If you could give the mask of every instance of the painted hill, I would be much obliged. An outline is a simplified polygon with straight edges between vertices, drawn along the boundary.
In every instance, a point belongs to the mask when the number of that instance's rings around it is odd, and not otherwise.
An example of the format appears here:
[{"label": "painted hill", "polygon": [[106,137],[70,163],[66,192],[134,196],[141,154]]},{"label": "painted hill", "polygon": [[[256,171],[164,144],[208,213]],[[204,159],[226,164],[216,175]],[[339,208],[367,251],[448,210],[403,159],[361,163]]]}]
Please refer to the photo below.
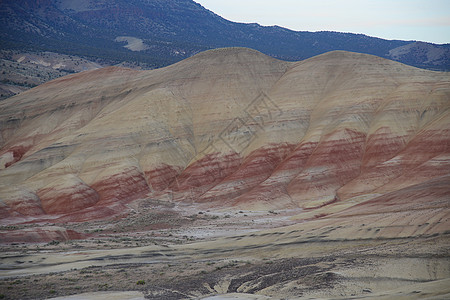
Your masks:
[{"label": "painted hill", "polygon": [[449,107],[450,78],[448,74],[418,69],[373,56],[340,51],[328,53],[297,63],[279,61],[252,50],[240,48],[207,51],[169,67],[150,71],[138,71],[113,67],[70,75],[50,82],[0,103],[1,144],[0,157],[0,191],[2,223],[20,220],[53,219],[79,221],[97,219],[123,212],[127,203],[146,197],[186,203],[209,209],[231,208],[265,210],[288,208],[316,209],[351,203],[366,207],[377,207],[392,200],[393,195],[403,195],[397,204],[398,209],[416,205],[435,206],[448,210],[448,201],[449,155]]},{"label": "painted hill", "polygon": [[423,70],[374,56],[341,51],[329,52],[304,61],[290,63],[274,59],[254,50],[243,48],[209,50],[161,70],[141,71],[112,67],[77,73],[57,79],[0,102],[0,244],[3,254],[0,260],[0,291],[10,299],[40,299],[86,292],[134,291],[138,289],[149,299],[175,299],[196,298],[227,294],[245,299],[251,297],[274,299],[327,298],[374,299],[444,297],[449,294],[450,118],[450,77],[448,73]]}]

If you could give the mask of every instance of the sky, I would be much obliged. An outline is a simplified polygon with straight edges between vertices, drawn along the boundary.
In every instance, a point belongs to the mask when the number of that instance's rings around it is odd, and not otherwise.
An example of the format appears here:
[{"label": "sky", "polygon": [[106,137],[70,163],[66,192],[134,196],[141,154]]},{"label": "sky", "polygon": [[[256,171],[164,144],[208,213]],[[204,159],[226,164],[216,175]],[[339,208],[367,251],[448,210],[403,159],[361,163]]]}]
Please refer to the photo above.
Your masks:
[{"label": "sky", "polygon": [[258,23],[265,26],[276,25],[298,31],[331,31],[360,33],[376,37],[387,39],[412,40],[429,42],[441,44],[450,42],[450,0],[303,0],[193,0],[215,13],[230,21],[248,23]]}]

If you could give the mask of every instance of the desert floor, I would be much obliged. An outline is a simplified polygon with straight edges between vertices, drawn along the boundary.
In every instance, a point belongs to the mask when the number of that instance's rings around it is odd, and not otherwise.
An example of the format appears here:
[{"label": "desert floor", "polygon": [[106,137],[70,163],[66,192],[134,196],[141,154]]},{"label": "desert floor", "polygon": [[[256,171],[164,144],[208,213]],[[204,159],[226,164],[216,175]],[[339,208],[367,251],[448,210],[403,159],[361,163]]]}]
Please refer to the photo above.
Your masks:
[{"label": "desert floor", "polygon": [[390,299],[394,297],[402,299],[444,299],[450,297],[450,241],[448,232],[437,234],[421,234],[408,237],[393,236],[388,225],[378,227],[378,234],[373,224],[355,221],[351,223],[330,222],[328,218],[301,219],[302,210],[265,212],[245,211],[200,211],[190,206],[177,206],[160,203],[159,210],[143,201],[127,216],[120,219],[68,224],[48,224],[16,225],[14,230],[39,226],[43,227],[62,226],[85,234],[85,239],[42,243],[11,243],[1,245],[0,276],[0,294],[1,299],[123,299],[258,299],[304,299],[321,298],[334,299],[363,298]]}]

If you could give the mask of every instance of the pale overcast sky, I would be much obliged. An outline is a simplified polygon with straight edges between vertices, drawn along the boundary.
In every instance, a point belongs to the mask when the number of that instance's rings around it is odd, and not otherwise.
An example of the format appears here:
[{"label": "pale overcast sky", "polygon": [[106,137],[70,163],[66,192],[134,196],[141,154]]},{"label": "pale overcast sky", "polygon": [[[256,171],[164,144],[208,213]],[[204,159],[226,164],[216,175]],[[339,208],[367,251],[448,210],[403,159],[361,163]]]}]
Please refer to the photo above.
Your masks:
[{"label": "pale overcast sky", "polygon": [[314,0],[310,1],[304,0],[194,0],[206,8],[231,21],[247,23],[258,23],[262,25],[277,25],[299,31],[333,31],[359,33],[387,39],[416,40],[442,44],[450,42],[450,0]]}]

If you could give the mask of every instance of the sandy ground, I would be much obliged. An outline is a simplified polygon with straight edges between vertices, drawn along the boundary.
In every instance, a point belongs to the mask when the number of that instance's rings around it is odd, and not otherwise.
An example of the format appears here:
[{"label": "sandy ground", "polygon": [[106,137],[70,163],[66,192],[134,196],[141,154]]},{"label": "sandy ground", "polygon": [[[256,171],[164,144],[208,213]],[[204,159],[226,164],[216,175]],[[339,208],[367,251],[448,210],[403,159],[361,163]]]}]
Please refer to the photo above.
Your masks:
[{"label": "sandy ground", "polygon": [[105,299],[114,300],[145,300],[143,293],[139,292],[98,292],[96,293],[85,293],[77,295],[52,298],[50,299],[55,300],[101,300]]},{"label": "sandy ground", "polygon": [[[402,299],[447,299],[450,297],[450,279],[445,279],[431,282],[415,284],[388,291],[366,295],[361,295],[343,298],[333,298],[336,299]],[[118,300],[145,300],[143,292],[136,292],[130,291],[128,292],[107,292],[85,293],[77,295],[52,298],[49,299],[53,300],[99,300],[103,299]],[[200,300],[253,300],[275,299],[272,297],[241,293],[230,293],[201,298],[197,298]],[[316,299],[313,297],[299,297],[295,299]]]},{"label": "sandy ground", "polygon": [[115,39],[116,42],[127,42],[127,45],[123,46],[133,51],[142,51],[148,49],[148,46],[142,41],[144,40],[135,37],[127,36],[120,36]]},{"label": "sandy ground", "polygon": [[270,299],[270,297],[260,296],[250,294],[236,293],[229,293],[231,294],[219,295],[203,298],[203,300],[233,300],[258,299]]},{"label": "sandy ground", "polygon": [[[362,216],[365,222],[355,219],[351,222],[344,218],[310,218],[310,212],[301,211],[209,211],[191,207],[161,204],[157,210],[136,203],[132,208],[134,212],[121,219],[57,225],[86,234],[86,239],[43,243],[15,243],[1,245],[0,272],[0,295],[4,299],[103,299],[185,299],[366,299],[389,299],[393,297],[401,299],[448,299],[450,274],[450,240],[448,231],[435,232],[415,229],[429,226],[410,223],[403,225],[371,223],[367,216]],[[16,225],[17,228],[41,225]]]}]

